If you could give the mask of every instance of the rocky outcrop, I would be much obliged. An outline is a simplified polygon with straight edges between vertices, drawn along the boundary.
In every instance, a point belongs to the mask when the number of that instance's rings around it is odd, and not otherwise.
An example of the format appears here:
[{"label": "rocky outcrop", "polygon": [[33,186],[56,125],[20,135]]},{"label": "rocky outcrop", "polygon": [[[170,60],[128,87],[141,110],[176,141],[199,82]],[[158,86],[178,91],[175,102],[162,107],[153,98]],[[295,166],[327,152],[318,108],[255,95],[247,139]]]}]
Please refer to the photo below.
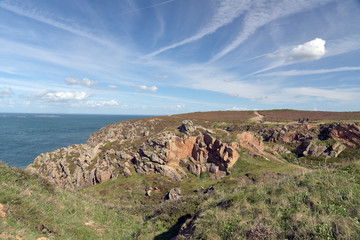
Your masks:
[{"label": "rocky outcrop", "polygon": [[74,145],[67,148],[63,148],[49,153],[42,154],[36,158],[34,162],[27,167],[27,171],[35,172],[47,177],[51,181],[65,188],[75,188],[97,184],[115,178],[121,174],[128,176],[132,175],[130,166],[128,156],[120,153],[116,154],[113,150],[106,151],[104,155],[99,154],[100,151],[98,147],[93,148],[86,144],[79,145]]},{"label": "rocky outcrop", "polygon": [[195,130],[195,128],[192,121],[190,120],[184,120],[179,128],[179,131],[184,133],[189,134]]},{"label": "rocky outcrop", "polygon": [[338,157],[340,153],[346,149],[346,146],[338,142],[333,145],[332,145],[330,150],[329,151],[329,156],[334,158]]},{"label": "rocky outcrop", "polygon": [[156,126],[161,123],[161,119],[154,118],[146,121],[145,120],[127,121],[116,123],[103,128],[91,135],[86,144],[74,145],[47,153],[42,154],[35,159],[33,163],[28,166],[27,170],[44,176],[49,180],[65,188],[77,188],[96,184],[116,178],[120,175],[129,176],[133,174],[134,168],[131,162],[135,155],[134,143],[137,141],[144,141],[155,133]]},{"label": "rocky outcrop", "polygon": [[305,141],[297,147],[297,152],[296,152],[298,156],[309,156],[318,157],[325,153],[327,149],[327,147],[325,146],[319,145],[312,141]]},{"label": "rocky outcrop", "polygon": [[309,141],[305,141],[307,142],[304,142],[298,147],[297,152],[298,156],[305,156],[319,157],[330,158],[334,158],[338,157],[340,153],[346,149],[346,146],[341,143],[337,142],[330,146],[321,145],[321,142]]},{"label": "rocky outcrop", "polygon": [[[27,170],[43,175],[51,181],[65,188],[78,188],[104,182],[122,175],[127,177],[132,176],[134,172],[138,174],[160,174],[176,181],[181,181],[187,177],[186,168],[193,174],[198,176],[203,172],[209,172],[212,178],[220,178],[226,175],[228,169],[238,160],[238,143],[227,144],[214,137],[207,131],[196,136],[190,135],[194,127],[191,121],[184,121],[179,129],[185,129],[187,134],[181,137],[170,131],[163,131],[154,136],[154,130],[157,124],[156,119],[150,119],[151,123],[140,120],[113,124],[92,135],[86,144],[74,145],[38,156],[33,163],[28,166]],[[140,143],[139,148],[135,146]]]},{"label": "rocky outcrop", "polygon": [[[150,146],[143,145],[135,157],[133,162],[136,171],[140,174],[148,174],[156,172],[169,177],[177,181],[181,181],[183,177],[186,177],[186,174],[181,167],[187,168],[190,173],[198,176],[203,172],[209,172],[213,178],[220,178],[226,175],[228,169],[235,163],[239,156],[237,152],[239,146],[235,143],[230,145],[222,142],[219,140],[213,137],[207,131],[203,134],[201,134],[196,137],[190,137],[180,138],[170,134],[166,134],[155,141],[150,141]],[[151,147],[153,150],[147,150],[147,148]]]},{"label": "rocky outcrop", "polygon": [[334,124],[326,125],[321,125],[319,138],[322,140],[331,139],[338,140],[342,141],[345,145],[352,148],[356,148],[360,146],[360,124],[358,123],[338,123]]},{"label": "rocky outcrop", "polygon": [[269,128],[263,128],[258,131],[259,135],[263,137],[264,141],[275,143],[290,143],[294,145],[300,145],[302,142],[316,138],[317,138],[317,131],[319,130],[311,125],[301,124],[295,124],[293,125],[276,126]]},{"label": "rocky outcrop", "polygon": [[173,188],[175,189],[171,189],[165,196],[164,200],[167,201],[173,201],[177,200],[181,198],[181,190],[178,188]]},{"label": "rocky outcrop", "polygon": [[235,143],[230,144],[224,143],[218,139],[214,138],[209,132],[205,132],[196,137],[192,137],[185,139],[173,139],[170,144],[170,153],[168,157],[168,161],[171,161],[185,167],[193,174],[199,176],[203,172],[209,172],[213,178],[220,178],[226,175],[228,169],[232,167],[239,157],[237,150],[239,150],[239,145]]},{"label": "rocky outcrop", "polygon": [[[201,126],[195,126],[191,120],[184,120],[179,127],[174,128],[172,120],[164,124],[164,119],[156,118],[119,122],[100,129],[97,133],[92,134],[86,144],[75,145],[39,155],[33,163],[28,166],[27,170],[40,174],[55,183],[65,188],[78,188],[104,182],[122,175],[129,177],[135,174],[160,174],[176,181],[181,181],[186,178],[188,173],[198,176],[205,172],[209,173],[211,178],[218,179],[230,173],[229,169],[235,164],[239,157],[238,151],[242,148],[248,149],[252,155],[264,157],[266,160],[273,159],[280,161],[274,154],[289,154],[290,150],[300,156],[308,156],[329,158],[336,157],[348,147],[360,147],[360,125],[355,123],[323,124],[298,124],[266,127],[266,125],[242,126],[243,130],[233,133],[235,128],[231,130],[234,137],[233,142],[225,141],[217,137],[215,133]],[[276,145],[271,147],[273,154],[266,152],[264,142],[270,142]],[[221,130],[221,134],[229,134],[225,130]]]},{"label": "rocky outcrop", "polygon": [[[288,144],[297,149],[295,153],[300,157],[302,156],[323,157],[325,158],[338,157],[340,153],[346,149],[346,147],[357,148],[360,146],[360,124],[356,123],[337,123],[335,124],[322,124],[318,125],[304,124],[298,124],[283,126],[277,126],[270,128],[264,128],[257,132],[263,137],[264,141],[275,143],[281,143]],[[322,142],[328,140],[333,140],[329,146],[329,142],[325,143]]]}]

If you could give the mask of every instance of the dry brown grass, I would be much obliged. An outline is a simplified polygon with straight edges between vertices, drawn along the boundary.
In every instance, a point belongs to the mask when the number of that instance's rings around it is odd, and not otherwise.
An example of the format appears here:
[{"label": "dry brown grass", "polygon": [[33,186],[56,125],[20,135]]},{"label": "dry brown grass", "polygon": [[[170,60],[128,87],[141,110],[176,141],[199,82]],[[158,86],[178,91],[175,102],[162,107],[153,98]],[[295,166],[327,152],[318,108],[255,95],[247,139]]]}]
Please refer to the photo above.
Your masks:
[{"label": "dry brown grass", "polygon": [[331,121],[354,120],[360,120],[360,112],[334,112],[312,111],[307,111],[287,110],[267,110],[263,111],[257,111],[262,115],[264,115],[266,121],[297,121],[298,119],[309,118],[310,121]]},{"label": "dry brown grass", "polygon": [[256,116],[253,111],[213,111],[211,112],[201,112],[189,113],[185,114],[173,115],[173,117],[181,118],[186,119],[194,119],[208,121],[213,121],[217,122],[221,121],[242,122],[246,122],[250,120],[251,118]]}]

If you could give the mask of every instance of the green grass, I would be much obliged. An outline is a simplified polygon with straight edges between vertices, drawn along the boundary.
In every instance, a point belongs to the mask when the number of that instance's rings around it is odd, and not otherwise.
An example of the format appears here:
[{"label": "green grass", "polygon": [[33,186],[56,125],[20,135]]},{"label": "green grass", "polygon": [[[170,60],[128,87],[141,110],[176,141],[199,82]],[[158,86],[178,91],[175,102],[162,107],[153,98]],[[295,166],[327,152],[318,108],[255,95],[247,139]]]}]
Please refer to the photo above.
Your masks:
[{"label": "green grass", "polygon": [[250,156],[247,150],[243,149],[240,153],[239,159],[234,165],[231,170],[231,174],[226,178],[235,178],[244,176],[246,174],[250,174],[256,177],[261,177],[265,174],[280,173],[289,173],[297,169],[293,166],[285,164],[275,161],[267,160],[262,157],[254,157]]},{"label": "green grass", "polygon": [[[7,217],[0,220],[0,232],[8,234],[10,239],[20,236],[26,239],[36,239],[42,236],[54,239],[169,239],[175,236],[185,221],[193,227],[189,239],[257,239],[261,238],[276,239],[358,239],[360,235],[360,176],[360,149],[348,150],[341,153],[336,166],[330,169],[324,164],[306,174],[299,171],[295,166],[250,155],[248,151],[243,149],[238,160],[231,170],[231,174],[221,179],[211,179],[209,173],[203,173],[199,176],[190,175],[181,182],[172,181],[168,178],[158,174],[144,175],[134,174],[130,177],[121,176],[112,180],[76,191],[69,191],[61,189],[38,176],[0,163],[0,203],[6,207]],[[182,197],[179,201],[171,202],[163,200],[166,193],[173,188],[180,188]],[[210,185],[216,190],[210,194],[203,194]],[[151,197],[144,195],[147,187],[152,187]]]},{"label": "green grass", "polygon": [[142,223],[142,219],[128,214],[115,206],[109,206],[100,202],[96,199],[77,192],[66,191],[58,188],[42,178],[26,172],[20,169],[12,168],[0,162],[0,203],[6,207],[7,211],[7,215],[5,219],[0,219],[0,232],[8,234],[10,239],[16,238],[16,235],[29,239],[34,239],[43,236],[53,239],[132,239],[139,230]]},{"label": "green grass", "polygon": [[[270,181],[264,184],[247,185],[232,193],[224,192],[218,196],[207,200],[202,207],[202,216],[195,220],[196,227],[191,239],[240,239],[244,238],[257,239],[265,236],[269,239],[360,239],[360,211],[358,207],[360,203],[360,161],[353,164],[334,170],[323,169],[302,175],[288,176],[275,181]],[[230,207],[225,208],[220,204],[225,201],[231,202]]]}]

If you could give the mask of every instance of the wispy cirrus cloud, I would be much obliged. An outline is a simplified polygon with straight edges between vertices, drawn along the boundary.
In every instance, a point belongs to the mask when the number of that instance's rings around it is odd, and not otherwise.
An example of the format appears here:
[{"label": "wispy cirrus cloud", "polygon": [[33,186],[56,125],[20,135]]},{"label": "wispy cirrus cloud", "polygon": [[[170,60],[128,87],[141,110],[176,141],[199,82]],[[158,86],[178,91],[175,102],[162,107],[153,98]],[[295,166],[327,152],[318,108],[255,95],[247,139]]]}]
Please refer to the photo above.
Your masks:
[{"label": "wispy cirrus cloud", "polygon": [[216,7],[217,9],[214,15],[207,25],[199,30],[196,34],[183,40],[173,44],[164,47],[145,56],[146,57],[152,57],[157,55],[168,50],[182,46],[198,40],[208,35],[216,32],[220,28],[231,23],[232,22],[243,13],[244,13],[249,6],[251,1],[247,0],[243,1],[236,0],[238,1],[228,0],[222,0],[217,2]]},{"label": "wispy cirrus cloud", "polygon": [[282,104],[286,101],[286,104],[301,104],[305,107],[311,104],[322,102],[330,103],[340,103],[343,105],[347,103],[351,103],[357,102],[360,98],[360,93],[359,88],[327,88],[305,87],[289,87],[287,88],[279,88],[274,91],[270,91],[265,94],[260,98],[259,97],[259,102],[270,104]]},{"label": "wispy cirrus cloud", "polygon": [[242,98],[256,100],[260,99],[268,93],[278,88],[272,83],[260,85],[255,82],[254,83],[243,81],[234,81],[235,77],[230,75],[227,75],[223,73],[218,73],[215,71],[210,71],[202,74],[195,74],[192,76],[188,76],[189,81],[186,85],[191,88],[211,91],[215,92],[222,93],[232,96]]},{"label": "wispy cirrus cloud", "polygon": [[21,16],[27,17],[59,29],[65,30],[66,31],[77,35],[97,42],[106,45],[113,45],[113,43],[106,39],[100,38],[94,34],[91,33],[90,29],[76,25],[74,22],[68,22],[61,18],[57,18],[46,12],[34,6],[26,4],[30,2],[9,1],[5,0],[0,2],[0,8],[2,8],[12,12]]},{"label": "wispy cirrus cloud", "polygon": [[[252,81],[252,82],[237,80],[236,76],[211,67],[201,69],[193,68],[181,68],[186,70],[184,76],[182,77],[189,80],[185,83],[187,87],[194,89],[204,90],[221,93],[242,99],[246,99],[266,104],[301,103],[301,104],[315,101],[331,101],[346,102],[350,101],[357,102],[360,98],[360,88],[355,88],[330,86],[321,88],[321,87],[304,86],[300,87],[286,87],[281,83],[274,81]],[[360,70],[360,67],[355,67],[353,68],[343,68],[318,70],[323,72],[327,71]]]},{"label": "wispy cirrus cloud", "polygon": [[[138,8],[138,7],[133,6],[133,7],[134,8],[127,11],[118,13],[121,15],[124,15],[133,13],[138,12],[143,10],[152,8],[163,5],[176,1],[174,0],[166,0],[168,1],[164,1],[159,3],[153,4],[143,7]],[[134,4],[132,3],[131,3],[132,5]]]},{"label": "wispy cirrus cloud", "polygon": [[360,99],[360,90],[358,87],[357,89],[351,88],[336,88],[328,89],[324,88],[304,87],[299,87],[295,88],[286,88],[283,90],[283,94],[288,97],[289,100],[297,99],[298,100],[302,98],[303,97],[311,97],[315,98],[320,101],[328,100],[349,101],[353,101],[357,99]]},{"label": "wispy cirrus cloud", "polygon": [[355,51],[360,49],[360,43],[359,38],[360,40],[360,35],[352,35],[338,39],[334,39],[327,41],[327,52],[326,56],[329,57],[339,55],[346,53]]},{"label": "wispy cirrus cloud", "polygon": [[280,18],[306,10],[306,9],[315,8],[330,2],[334,0],[331,0],[270,0],[261,0],[253,1],[253,5],[249,11],[246,14],[244,22],[244,26],[242,30],[236,38],[227,46],[213,57],[210,62],[216,61],[223,57],[235,49],[245,41],[261,27],[271,22],[276,19]]},{"label": "wispy cirrus cloud", "polygon": [[339,67],[341,68],[327,69],[307,70],[299,70],[281,71],[273,72],[269,73],[261,74],[261,76],[292,76],[309,75],[322,74],[338,72],[355,71],[360,71],[360,67]]}]

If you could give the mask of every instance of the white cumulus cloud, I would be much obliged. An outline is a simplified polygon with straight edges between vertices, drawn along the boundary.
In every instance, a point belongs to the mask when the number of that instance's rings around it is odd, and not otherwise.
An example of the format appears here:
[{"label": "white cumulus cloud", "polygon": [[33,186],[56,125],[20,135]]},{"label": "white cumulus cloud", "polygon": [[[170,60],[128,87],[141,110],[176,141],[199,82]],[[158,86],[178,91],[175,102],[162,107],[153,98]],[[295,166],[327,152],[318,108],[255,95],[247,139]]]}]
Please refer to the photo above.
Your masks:
[{"label": "white cumulus cloud", "polygon": [[80,101],[88,99],[91,95],[85,92],[65,92],[47,91],[42,91],[28,96],[28,98],[36,100],[46,101],[55,102],[63,102],[76,101]]},{"label": "white cumulus cloud", "polygon": [[294,62],[303,61],[310,61],[317,60],[321,58],[326,54],[326,50],[325,47],[326,41],[320,38],[317,38],[313,40],[297,46],[293,48],[289,54],[289,61],[296,61]]},{"label": "white cumulus cloud", "polygon": [[92,88],[94,88],[97,83],[98,83],[97,81],[93,81],[87,78],[80,79],[72,78],[66,78],[65,81],[68,85],[80,85]]},{"label": "white cumulus cloud", "polygon": [[[250,75],[253,75],[269,71],[270,70],[293,64],[300,62],[312,61],[321,59],[326,55],[327,51],[325,47],[326,41],[320,38],[315,38],[315,39],[296,46],[291,48],[283,48],[269,54],[266,54],[267,57],[272,58],[276,58],[277,60],[265,68],[255,72]],[[289,72],[286,74],[296,74],[300,72]],[[306,75],[306,73],[302,71],[302,75]],[[313,74],[310,71],[309,74]]]},{"label": "white cumulus cloud", "polygon": [[139,88],[138,89],[145,91],[155,92],[159,89],[155,86],[148,87],[145,85],[141,85],[137,87]]}]

